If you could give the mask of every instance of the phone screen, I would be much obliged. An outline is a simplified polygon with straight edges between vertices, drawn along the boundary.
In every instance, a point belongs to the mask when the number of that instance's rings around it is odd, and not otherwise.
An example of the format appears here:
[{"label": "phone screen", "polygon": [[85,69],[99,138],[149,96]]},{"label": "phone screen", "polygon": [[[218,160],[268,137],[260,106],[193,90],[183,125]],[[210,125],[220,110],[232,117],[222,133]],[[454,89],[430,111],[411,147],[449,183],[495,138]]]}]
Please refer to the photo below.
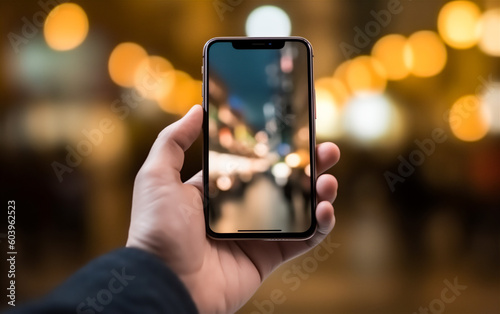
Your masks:
[{"label": "phone screen", "polygon": [[222,235],[226,234],[239,235],[260,234],[262,238],[270,234],[304,234],[313,231],[315,198],[314,187],[314,161],[311,167],[314,154],[314,114],[312,106],[312,52],[306,40],[247,40],[217,40],[207,45],[205,52],[205,108],[206,112],[204,174],[207,228],[215,234]]}]

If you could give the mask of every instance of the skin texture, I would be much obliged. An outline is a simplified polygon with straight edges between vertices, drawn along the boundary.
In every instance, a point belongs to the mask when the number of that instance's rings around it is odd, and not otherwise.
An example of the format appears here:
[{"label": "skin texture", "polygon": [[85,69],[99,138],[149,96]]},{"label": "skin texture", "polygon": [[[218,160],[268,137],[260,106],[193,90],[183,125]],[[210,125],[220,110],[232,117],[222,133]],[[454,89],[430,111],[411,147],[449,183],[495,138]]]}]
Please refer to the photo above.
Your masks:
[{"label": "skin texture", "polygon": [[[202,197],[203,187],[201,171],[183,184],[180,173],[184,160],[184,153],[201,133],[203,111],[200,105],[196,105],[181,119],[165,128],[158,136],[147,158],[135,179],[131,221],[127,246],[141,249],[159,256],[169,268],[175,272],[188,289],[200,313],[230,313],[236,311],[247,302],[268,275],[282,263],[308,251],[320,243],[332,230],[335,223],[334,210],[332,205],[337,193],[337,181],[332,175],[324,174],[317,177],[317,188],[318,202],[316,214],[318,224],[316,233],[311,239],[304,241],[291,241],[279,242],[252,240],[217,241],[206,237],[204,221]],[[340,158],[339,148],[334,143],[324,143],[317,146],[317,170],[319,175],[334,165]]]}]

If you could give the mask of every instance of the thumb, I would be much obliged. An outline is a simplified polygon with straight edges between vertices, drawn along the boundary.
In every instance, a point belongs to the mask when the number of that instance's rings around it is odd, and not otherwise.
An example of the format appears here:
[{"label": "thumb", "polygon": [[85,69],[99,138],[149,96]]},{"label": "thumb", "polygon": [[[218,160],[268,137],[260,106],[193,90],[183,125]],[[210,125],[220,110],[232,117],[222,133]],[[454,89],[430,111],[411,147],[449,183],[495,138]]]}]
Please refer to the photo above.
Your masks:
[{"label": "thumb", "polygon": [[203,116],[203,108],[199,105],[194,105],[186,115],[179,120],[171,124],[162,130],[155,141],[146,160],[145,165],[159,171],[165,171],[180,172],[184,161],[184,153],[192,144],[197,138],[201,132]]}]

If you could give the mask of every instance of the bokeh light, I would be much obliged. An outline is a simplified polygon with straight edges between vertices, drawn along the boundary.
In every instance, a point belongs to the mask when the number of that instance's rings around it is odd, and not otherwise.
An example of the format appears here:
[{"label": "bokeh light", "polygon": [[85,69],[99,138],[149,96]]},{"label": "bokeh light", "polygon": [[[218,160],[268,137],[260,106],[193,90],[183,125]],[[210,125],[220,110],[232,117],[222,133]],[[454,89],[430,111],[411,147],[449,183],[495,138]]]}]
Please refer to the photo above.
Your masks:
[{"label": "bokeh light", "polygon": [[390,130],[394,115],[391,103],[383,94],[373,93],[365,93],[356,95],[349,101],[345,109],[345,127],[347,132],[355,138],[361,141],[371,141],[379,139],[385,136]]},{"label": "bokeh light", "polygon": [[347,60],[343,62],[335,69],[335,70],[332,77],[340,81],[346,89],[349,97],[352,93],[352,92],[349,87],[347,80],[347,71],[351,62],[351,60]]},{"label": "bokeh light", "polygon": [[382,64],[386,71],[387,79],[392,80],[400,80],[405,78],[409,75],[409,71],[405,63],[404,56],[404,50],[407,40],[404,36],[396,34],[392,34],[383,37],[377,41],[372,50],[372,56],[376,58]]},{"label": "bokeh light", "polygon": [[285,162],[289,167],[294,168],[298,167],[299,166],[301,162],[301,158],[299,154],[295,153],[290,153],[292,154],[288,154],[285,158]]},{"label": "bokeh light", "polygon": [[445,43],[454,48],[459,49],[465,49],[473,47],[478,42],[479,36],[479,30],[478,23],[481,13],[479,7],[474,3],[470,1],[451,1],[443,6],[439,13],[438,20],[438,30]]},{"label": "bokeh light", "polygon": [[233,125],[236,123],[237,119],[230,110],[229,108],[224,106],[219,108],[217,114],[219,120],[224,123],[228,125]]},{"label": "bokeh light", "polygon": [[480,25],[481,31],[481,35],[479,45],[480,49],[487,54],[493,56],[500,57],[500,9],[493,9],[485,12],[481,18]]},{"label": "bokeh light", "polygon": [[481,100],[482,112],[484,116],[485,121],[488,121],[490,125],[490,132],[493,133],[500,134],[500,82],[496,82],[486,86],[485,92],[481,96]]},{"label": "bokeh light", "polygon": [[257,143],[254,147],[254,149],[253,150],[256,155],[260,157],[263,157],[267,155],[269,151],[269,146],[263,143]]},{"label": "bokeh light", "polygon": [[251,12],[247,19],[245,28],[247,36],[255,37],[262,36],[270,36],[274,37],[285,36],[290,36],[291,32],[291,23],[290,19],[285,11],[278,7],[269,5],[265,5],[257,8]]},{"label": "bokeh light", "polygon": [[336,78],[332,77],[324,77],[319,79],[314,82],[316,89],[322,89],[328,91],[333,97],[336,104],[341,106],[346,102],[349,97],[349,92],[347,88],[344,83],[340,80]]},{"label": "bokeh light", "polygon": [[52,49],[57,50],[64,51],[73,49],[80,45],[85,39],[87,35],[89,27],[88,19],[86,13],[79,5],[72,3],[64,3],[54,8],[47,17],[44,27],[44,34],[46,42]]},{"label": "bokeh light", "polygon": [[413,75],[420,77],[431,77],[440,73],[445,67],[447,60],[447,51],[442,41],[436,33],[431,31],[420,31],[411,35],[408,39],[408,41],[404,49],[404,56],[405,64]]},{"label": "bokeh light", "polygon": [[489,128],[489,123],[483,111],[484,110],[478,97],[471,95],[467,95],[458,99],[453,105],[450,112],[449,119],[450,127],[453,133],[458,139],[469,142],[477,141],[484,137],[487,133]]},{"label": "bokeh light", "polygon": [[124,87],[134,87],[135,75],[138,65],[147,58],[147,52],[138,44],[130,42],[126,42],[120,44],[115,47],[109,57],[108,66],[109,74],[112,80],[117,84]]},{"label": "bokeh light", "polygon": [[286,184],[291,173],[291,169],[286,163],[282,162],[278,162],[271,168],[271,172],[273,175],[277,184],[282,186]]},{"label": "bokeh light", "polygon": [[319,139],[331,139],[339,135],[340,131],[339,114],[339,110],[336,103],[333,95],[327,89],[317,86],[315,91],[316,97],[316,134]]},{"label": "bokeh light", "polygon": [[351,60],[346,70],[346,76],[347,84],[352,92],[357,92],[376,91],[380,92],[384,90],[386,86],[387,80],[385,69],[379,61],[369,56],[360,56]]},{"label": "bokeh light", "polygon": [[[169,93],[171,87],[174,68],[170,62],[161,56],[150,56],[138,63],[134,76],[134,88],[144,97],[154,100],[160,99]],[[163,84],[165,81],[169,83],[168,85]]]},{"label": "bokeh light", "polygon": [[[202,98],[201,93],[202,81],[192,79],[190,75],[182,71],[175,70],[170,74],[163,76],[159,86],[157,93],[159,97],[157,100],[161,109],[167,112],[182,115],[188,112],[191,107],[195,104],[202,104]],[[164,92],[166,88],[168,91]]]},{"label": "bokeh light", "polygon": [[232,180],[227,176],[222,176],[218,178],[217,177],[216,184],[219,190],[224,191],[226,191],[230,189],[232,185]]},{"label": "bokeh light", "polygon": [[304,174],[305,172],[306,176],[310,177],[311,173],[311,165],[309,164],[307,164],[304,169]]}]

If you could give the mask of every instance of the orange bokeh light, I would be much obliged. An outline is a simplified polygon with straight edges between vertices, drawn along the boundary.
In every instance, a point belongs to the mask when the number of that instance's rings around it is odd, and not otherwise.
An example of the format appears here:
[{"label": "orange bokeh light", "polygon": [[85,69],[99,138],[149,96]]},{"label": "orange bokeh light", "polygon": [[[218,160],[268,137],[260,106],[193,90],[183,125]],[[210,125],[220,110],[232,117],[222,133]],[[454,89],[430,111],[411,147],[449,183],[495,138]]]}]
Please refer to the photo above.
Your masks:
[{"label": "orange bokeh light", "polygon": [[44,27],[44,36],[47,43],[52,49],[57,50],[64,51],[73,49],[80,45],[85,39],[88,33],[89,25],[87,16],[84,10],[79,5],[72,3],[64,3],[54,8],[49,14],[46,19]]},{"label": "orange bokeh light", "polygon": [[377,60],[368,56],[362,56],[352,59],[348,66],[346,74],[347,84],[352,92],[356,92],[377,91],[381,91],[385,90],[387,77],[384,69],[381,63]]},{"label": "orange bokeh light", "polygon": [[184,115],[193,105],[202,103],[201,89],[202,83],[198,80],[193,80],[190,75],[182,71],[175,70],[172,75],[171,81],[172,85],[168,93],[163,94],[158,100],[159,105],[164,111],[175,114]]},{"label": "orange bokeh light", "polygon": [[409,37],[404,49],[404,58],[406,66],[408,67],[413,75],[420,77],[431,77],[440,73],[445,67],[447,60],[447,52],[443,42],[435,32],[429,31],[420,31],[413,34]]},{"label": "orange bokeh light", "polygon": [[489,123],[485,118],[480,100],[475,95],[468,95],[462,97],[455,102],[452,107],[450,112],[449,119],[450,127],[454,135],[461,140],[469,142],[478,141],[486,135],[489,129]]},{"label": "orange bokeh light", "polygon": [[134,87],[135,73],[138,66],[143,60],[147,58],[147,52],[138,44],[130,42],[126,42],[120,44],[115,47],[109,57],[108,66],[109,74],[112,80],[117,84],[124,87]]},{"label": "orange bokeh light", "polygon": [[170,91],[173,85],[174,68],[170,62],[161,56],[150,56],[147,58],[142,60],[137,66],[134,77],[134,87],[142,96],[152,100],[158,100],[166,96]]},{"label": "orange bokeh light", "polygon": [[478,23],[480,18],[481,12],[478,6],[474,3],[470,1],[452,1],[445,4],[439,12],[438,21],[438,27],[439,33],[445,42],[450,46],[457,49],[465,49],[473,47],[478,42],[479,36],[479,30]]},{"label": "orange bokeh light", "polygon": [[377,41],[372,50],[372,55],[382,64],[386,71],[388,80],[400,80],[405,78],[410,74],[404,60],[404,50],[407,40],[404,36],[396,34],[392,34],[383,37]]}]

